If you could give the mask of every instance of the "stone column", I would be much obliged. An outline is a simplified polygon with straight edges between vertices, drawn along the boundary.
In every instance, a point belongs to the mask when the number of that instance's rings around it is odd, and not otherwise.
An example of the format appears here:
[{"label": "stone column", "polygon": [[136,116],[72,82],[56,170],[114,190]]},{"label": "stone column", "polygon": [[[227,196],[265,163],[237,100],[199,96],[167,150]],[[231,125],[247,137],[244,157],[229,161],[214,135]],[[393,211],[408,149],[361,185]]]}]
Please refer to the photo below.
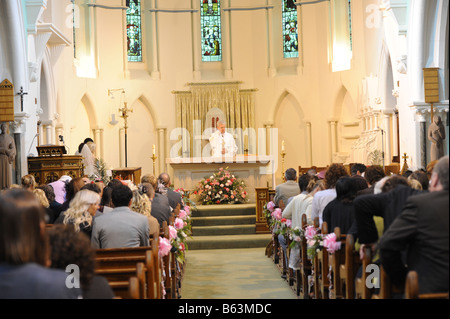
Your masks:
[{"label": "stone column", "polygon": [[[158,37],[157,39],[158,34],[157,17],[157,12],[153,11],[152,13],[151,11],[152,31],[152,70],[151,75],[153,80],[159,80],[160,78],[160,73],[158,63]],[[156,0],[152,0],[151,2],[151,6],[152,10],[157,8]]]},{"label": "stone column", "polygon": [[193,76],[194,80],[201,80],[201,72],[200,68],[201,64],[201,41],[200,36],[201,32],[200,27],[200,5],[199,1],[195,0],[191,0],[191,8],[198,11],[192,13],[192,29],[193,35],[192,39],[193,43],[192,45],[193,49]]},{"label": "stone column", "polygon": [[398,151],[398,131],[397,118],[397,114],[395,111],[392,115],[392,119],[393,123],[392,128],[393,126],[392,139],[393,143],[392,144],[392,150],[393,148],[392,156],[395,157],[399,156]]},{"label": "stone column", "polygon": [[166,132],[167,128],[165,127],[158,127],[157,132],[158,130],[158,144],[157,142],[158,148],[158,152],[156,156],[158,157],[157,162],[158,166],[155,170],[157,173],[158,176],[158,171],[160,172],[159,173],[166,172],[167,172],[167,168],[165,163],[166,153]]},{"label": "stone column", "polygon": [[416,120],[419,124],[419,137],[420,149],[419,147],[420,153],[420,162],[416,162],[418,167],[419,165],[423,168],[426,168],[427,162],[427,134],[426,117],[424,113],[416,113]]},{"label": "stone column", "polygon": [[[233,72],[231,64],[231,45],[230,24],[231,26],[230,11],[228,10],[223,10],[223,16],[224,14],[222,30],[223,34],[223,41],[222,45],[223,51],[224,73],[226,79],[232,79],[233,76]],[[225,0],[222,4],[223,9],[229,8],[229,0]]]},{"label": "stone column", "polygon": [[26,158],[28,157],[27,150],[24,149],[25,145],[25,140],[26,120],[30,117],[28,113],[23,113],[17,114],[16,112],[15,117],[15,121],[10,124],[9,128],[10,134],[13,134],[16,149],[16,153],[15,162],[12,169],[12,183],[16,184],[20,184],[22,176],[28,174],[28,166]]},{"label": "stone column", "polygon": [[337,121],[333,120],[330,120],[329,123],[330,127],[331,145],[331,162],[335,161],[334,160],[334,156],[337,152],[337,135],[336,133]]},{"label": "stone column", "polygon": [[312,136],[311,123],[310,121],[306,121],[306,136],[307,134],[306,148],[308,164],[308,165],[310,168],[313,164],[312,155]]},{"label": "stone column", "polygon": [[391,136],[390,123],[390,119],[391,115],[387,113],[386,115],[386,112],[383,116],[384,136],[384,143],[385,165],[390,165],[392,161],[391,152]]},{"label": "stone column", "polygon": [[104,154],[103,139],[103,129],[102,129],[99,128],[94,130],[94,139],[96,144],[96,148],[95,155],[97,158],[104,158]]},{"label": "stone column", "polygon": [[[276,74],[276,69],[274,65],[274,51],[273,46],[274,48],[273,39],[273,17],[272,19],[273,10],[269,9],[267,9],[267,21],[268,27],[267,25],[268,35],[268,47],[269,53],[268,51],[269,60],[268,73],[269,77],[274,77]],[[267,0],[267,5],[270,6],[272,5],[272,0]]]}]

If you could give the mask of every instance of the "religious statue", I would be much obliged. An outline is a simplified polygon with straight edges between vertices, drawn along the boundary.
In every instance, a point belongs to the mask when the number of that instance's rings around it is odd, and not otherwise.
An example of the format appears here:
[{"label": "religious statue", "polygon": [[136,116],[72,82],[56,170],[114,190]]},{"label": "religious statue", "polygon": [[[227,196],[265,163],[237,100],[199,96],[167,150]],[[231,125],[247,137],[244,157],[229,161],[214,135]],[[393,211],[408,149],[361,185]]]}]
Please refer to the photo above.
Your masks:
[{"label": "religious statue", "polygon": [[0,190],[2,189],[9,188],[12,183],[12,169],[11,165],[13,162],[16,155],[16,149],[14,140],[7,132],[7,123],[1,123],[0,126],[1,133],[0,134]]},{"label": "religious statue", "polygon": [[435,115],[433,118],[433,122],[430,126],[428,130],[428,139],[433,143],[431,144],[430,161],[437,160],[444,156],[444,141],[446,137],[445,128],[441,120],[440,116]]},{"label": "religious statue", "polygon": [[235,156],[237,151],[237,147],[234,139],[232,135],[225,131],[225,122],[220,120],[219,120],[217,124],[217,131],[213,133],[209,140],[211,144],[212,153],[212,157],[231,157]]}]

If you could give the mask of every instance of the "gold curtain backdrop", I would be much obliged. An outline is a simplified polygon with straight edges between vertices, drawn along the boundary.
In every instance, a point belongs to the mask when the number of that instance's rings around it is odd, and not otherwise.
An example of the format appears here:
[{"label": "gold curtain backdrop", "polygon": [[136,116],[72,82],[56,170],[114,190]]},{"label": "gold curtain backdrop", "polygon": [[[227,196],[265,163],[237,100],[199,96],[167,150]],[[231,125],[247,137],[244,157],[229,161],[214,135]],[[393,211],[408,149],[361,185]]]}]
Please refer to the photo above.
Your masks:
[{"label": "gold curtain backdrop", "polygon": [[[224,118],[226,122],[227,130],[235,136],[238,149],[238,154],[244,154],[244,150],[248,150],[252,155],[256,150],[256,137],[252,130],[245,131],[250,128],[256,130],[254,112],[255,112],[254,95],[255,89],[240,90],[240,86],[241,82],[224,82],[222,83],[188,83],[192,91],[174,91],[176,98],[177,127],[183,128],[189,133],[190,139],[186,135],[182,136],[183,147],[182,154],[178,156],[187,157],[191,157],[194,152],[194,138],[198,138],[207,129],[211,128],[212,123],[207,120],[208,112],[216,108],[223,112]],[[205,140],[210,136],[203,136]],[[207,141],[202,144],[202,150],[204,144],[207,144]],[[194,121],[198,121],[194,126]]]}]

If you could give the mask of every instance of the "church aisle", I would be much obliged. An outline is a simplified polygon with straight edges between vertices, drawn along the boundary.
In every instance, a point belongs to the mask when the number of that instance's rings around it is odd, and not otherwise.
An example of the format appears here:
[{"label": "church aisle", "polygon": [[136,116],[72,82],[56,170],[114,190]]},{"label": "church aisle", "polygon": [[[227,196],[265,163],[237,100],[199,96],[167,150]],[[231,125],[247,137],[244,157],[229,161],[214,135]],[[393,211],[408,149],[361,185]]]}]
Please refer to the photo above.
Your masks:
[{"label": "church aisle", "polygon": [[265,248],[249,248],[245,249],[194,250],[186,252],[187,262],[181,288],[181,295],[182,299],[297,299],[296,295],[291,289],[286,281],[281,278],[281,274],[271,259],[265,256]]}]

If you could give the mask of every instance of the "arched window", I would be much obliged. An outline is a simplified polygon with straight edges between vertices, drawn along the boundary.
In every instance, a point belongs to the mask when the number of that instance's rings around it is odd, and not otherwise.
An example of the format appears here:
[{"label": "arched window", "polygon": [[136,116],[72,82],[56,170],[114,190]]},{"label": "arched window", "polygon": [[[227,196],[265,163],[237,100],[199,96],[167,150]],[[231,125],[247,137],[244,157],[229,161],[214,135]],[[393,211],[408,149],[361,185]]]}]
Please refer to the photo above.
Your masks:
[{"label": "arched window", "polygon": [[141,0],[129,0],[129,6],[126,13],[127,21],[127,43],[128,57],[128,61],[133,62],[142,62],[142,40],[141,17]]},{"label": "arched window", "polygon": [[201,21],[202,61],[222,61],[222,43],[221,20],[220,0],[201,0]]},{"label": "arched window", "polygon": [[294,0],[283,0],[282,5],[282,19],[283,41],[283,48],[284,58],[296,58],[299,56],[298,27],[298,21],[297,8],[295,4]]}]

